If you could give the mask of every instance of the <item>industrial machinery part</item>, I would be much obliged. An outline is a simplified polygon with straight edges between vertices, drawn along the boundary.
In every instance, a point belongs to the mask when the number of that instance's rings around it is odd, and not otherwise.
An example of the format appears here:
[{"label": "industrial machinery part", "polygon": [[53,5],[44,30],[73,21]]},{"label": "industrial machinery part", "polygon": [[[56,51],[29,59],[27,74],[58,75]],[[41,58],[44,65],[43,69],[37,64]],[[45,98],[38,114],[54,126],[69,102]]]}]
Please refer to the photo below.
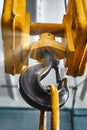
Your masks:
[{"label": "industrial machinery part", "polygon": [[[78,0],[74,0],[73,2],[70,0],[69,1],[67,14],[64,17],[63,24],[60,25],[56,24],[37,24],[31,23],[31,26],[29,23],[29,17],[28,13],[25,17],[25,0],[22,1],[22,2],[11,0],[9,1],[5,0],[4,3],[3,13],[2,18],[2,34],[4,42],[5,42],[4,47],[5,53],[4,51],[5,57],[5,71],[8,73],[13,73],[11,74],[20,73],[23,67],[24,60],[27,61],[27,52],[26,54],[29,44],[28,39],[23,41],[23,39],[25,39],[29,38],[29,29],[31,33],[31,35],[35,35],[41,32],[41,33],[46,31],[51,32],[55,35],[58,36],[58,35],[64,37],[63,39],[63,43],[66,44],[66,51],[65,60],[66,58],[65,66],[68,67],[68,75],[77,76],[81,75],[84,73],[86,61],[87,52],[86,37],[87,34],[86,29],[87,31],[86,22],[86,5],[87,5],[85,1],[82,2],[82,0],[79,1],[80,5],[80,11],[79,9],[79,5],[77,1]],[[22,12],[19,10],[18,9],[18,8],[22,8]],[[23,46],[26,46],[25,49],[23,49]],[[24,20],[25,18],[25,23],[23,22]],[[25,25],[27,26],[25,30]],[[80,58],[77,60],[78,56]],[[24,64],[27,65],[27,62]],[[28,43],[27,45],[25,43]],[[9,57],[9,58],[6,57],[10,56]],[[73,65],[70,64],[73,63]],[[42,27],[43,25],[43,29]]]},{"label": "industrial machinery part", "polygon": [[39,62],[45,57],[41,57],[41,53],[44,51],[48,51],[53,54],[54,58],[59,59],[63,59],[65,55],[65,47],[60,43],[56,41],[55,40],[54,34],[53,36],[51,33],[43,33],[42,35],[41,33],[39,40],[30,44],[29,48],[29,52],[31,53],[29,53],[31,58],[39,61]]},{"label": "industrial machinery part", "polygon": [[67,84],[66,79],[61,80],[60,77],[60,75],[58,69],[58,65],[59,63],[57,59],[61,59],[63,58],[65,54],[65,50],[64,46],[59,43],[55,41],[54,35],[53,35],[49,33],[45,33],[40,35],[40,39],[36,42],[32,43],[29,48],[30,57],[39,61],[40,62],[36,65],[31,66],[24,71],[21,75],[19,80],[20,88],[20,92],[22,96],[25,100],[27,103],[36,108],[40,110],[45,110],[49,111],[51,109],[50,102],[50,94],[48,88],[47,90],[47,86],[42,86],[40,82],[42,79],[46,77],[49,72],[50,72],[51,68],[55,69],[56,74],[56,78],[59,95],[60,105],[60,107],[64,105],[68,98],[69,94],[67,87]]},{"label": "industrial machinery part", "polygon": [[[53,34],[62,35],[62,32],[63,26],[62,26],[59,24],[46,24],[34,23],[30,23],[30,14],[26,12],[26,0],[9,0],[4,0],[3,10],[2,17],[2,38],[4,42],[3,47],[4,45],[4,55],[5,71],[6,73],[13,74],[13,75],[21,73],[21,72],[23,69],[23,67],[28,65],[29,47],[29,43],[30,45],[29,39],[30,35],[35,35],[45,32],[51,32],[49,31],[51,27],[51,31]],[[41,29],[41,30],[38,29],[42,28]],[[43,27],[44,25],[44,29]]]},{"label": "industrial machinery part", "polygon": [[84,73],[86,67],[87,61],[87,57],[86,59],[87,55],[87,1],[85,0],[69,0],[67,8],[67,12],[63,19],[63,23],[65,27],[65,31],[63,39],[63,43],[65,44],[66,48],[65,66],[66,67],[68,68],[67,75],[71,75],[75,77],[78,76],[82,76]]},{"label": "industrial machinery part", "polygon": [[[29,39],[30,35],[38,35],[46,32],[54,34],[54,36],[60,37],[63,39],[61,44],[65,46],[65,52],[66,52],[63,58],[65,63],[65,68],[67,68],[67,75],[69,75],[74,76],[74,77],[83,75],[86,67],[87,61],[87,23],[87,19],[86,15],[87,11],[86,6],[87,8],[87,2],[84,0],[74,0],[69,0],[68,4],[67,9],[66,15],[64,15],[62,24],[58,24],[38,23],[30,23],[30,18],[29,13],[26,13],[26,0],[16,0],[4,0],[4,3],[2,17],[2,37],[4,42],[4,46],[5,70],[6,73],[14,74],[21,73],[23,66],[27,66],[28,65],[29,45]],[[54,44],[55,43],[51,44],[51,50],[52,48],[54,55],[55,53]],[[56,58],[60,58],[62,57],[57,57],[57,53],[55,54]],[[59,48],[56,48],[56,52],[58,50],[59,52]],[[40,49],[40,46],[36,47],[38,48],[39,47]]]},{"label": "industrial machinery part", "polygon": [[[50,91],[50,95],[51,109],[51,130],[59,130],[60,124],[60,117],[59,102],[59,96],[58,92],[57,87],[53,85],[49,85]],[[45,111],[40,111],[40,119],[39,130],[46,130],[46,126],[47,116],[47,112]]]},{"label": "industrial machinery part", "polygon": [[[24,72],[21,74],[19,82],[20,87],[19,89],[22,96],[27,103],[36,108],[40,110],[44,110],[49,111],[51,109],[50,102],[50,94],[48,88],[47,90],[47,86],[42,86],[40,82],[49,72],[52,69],[50,68],[54,68],[54,63],[55,65],[54,58],[52,56],[52,52],[50,55],[50,53],[45,51],[42,55],[45,56],[44,62],[43,63],[31,66]],[[60,107],[64,105],[68,98],[69,94],[67,87],[67,84],[65,79],[61,80],[59,79],[56,81],[58,81],[57,85],[59,94],[60,106]]]},{"label": "industrial machinery part", "polygon": [[[58,69],[58,60],[60,59],[64,59],[64,65],[66,69],[67,67],[67,75],[69,75],[74,76],[74,77],[83,75],[84,72],[86,67],[87,61],[87,1],[85,0],[73,0],[69,0],[69,3],[68,3],[66,15],[64,15],[62,24],[34,23],[30,23],[30,17],[29,13],[26,12],[26,0],[4,0],[4,3],[2,17],[2,38],[4,42],[4,50],[5,72],[13,75],[21,73],[24,66],[28,66],[28,56],[30,55],[31,58],[38,60],[39,64],[31,66],[25,70],[23,72],[20,77],[19,81],[20,87],[20,92],[23,97],[27,103],[36,108],[42,111],[48,111],[52,110],[53,114],[57,113],[54,111],[59,107],[63,106],[66,101],[67,101],[69,94],[67,87],[66,79],[61,79],[60,76]],[[50,91],[47,86],[42,86],[40,82],[42,79],[46,77],[49,72],[50,72],[51,68],[54,68],[56,73],[57,86],[51,89],[52,85],[50,87]],[[51,102],[50,98],[53,91],[53,89],[55,89],[59,96],[53,94],[55,98],[59,98],[59,102],[55,105]],[[29,43],[29,39],[30,35],[40,35],[40,39],[38,41],[31,44]],[[62,39],[62,43],[56,42],[55,40],[55,36],[63,38]],[[56,126],[52,125],[52,130],[56,130]],[[57,117],[52,121],[55,122],[54,120],[58,118]]]},{"label": "industrial machinery part", "polygon": [[29,22],[30,17],[29,13],[26,13],[26,1],[24,0],[4,0],[3,12],[2,17],[2,38],[4,42],[4,51],[5,71],[6,73],[15,74],[20,73],[23,68],[23,66],[28,65],[28,57],[27,50],[29,50],[29,44],[30,24],[30,20]]}]

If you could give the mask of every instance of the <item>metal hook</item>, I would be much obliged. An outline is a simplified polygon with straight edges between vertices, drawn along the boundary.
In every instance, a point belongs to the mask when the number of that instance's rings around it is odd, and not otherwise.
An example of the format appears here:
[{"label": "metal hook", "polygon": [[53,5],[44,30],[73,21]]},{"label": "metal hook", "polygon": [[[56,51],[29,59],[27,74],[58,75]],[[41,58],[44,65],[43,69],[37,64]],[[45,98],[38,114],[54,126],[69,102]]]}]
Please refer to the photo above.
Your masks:
[{"label": "metal hook", "polygon": [[[48,53],[50,52],[45,52],[45,58],[43,63],[31,66],[23,73],[21,75],[19,80],[20,88],[21,89],[19,89],[22,96],[27,103],[36,108],[40,110],[45,110],[50,111],[51,108],[50,103],[50,94],[48,90],[49,89],[45,89],[43,88],[45,87],[41,86],[40,81],[47,76],[47,75],[50,71],[53,66],[54,61],[53,58],[52,54]],[[60,107],[67,101],[69,94],[67,87],[67,86],[62,85],[61,90],[62,91],[58,90],[59,91]],[[43,54],[44,56],[44,53]]]}]

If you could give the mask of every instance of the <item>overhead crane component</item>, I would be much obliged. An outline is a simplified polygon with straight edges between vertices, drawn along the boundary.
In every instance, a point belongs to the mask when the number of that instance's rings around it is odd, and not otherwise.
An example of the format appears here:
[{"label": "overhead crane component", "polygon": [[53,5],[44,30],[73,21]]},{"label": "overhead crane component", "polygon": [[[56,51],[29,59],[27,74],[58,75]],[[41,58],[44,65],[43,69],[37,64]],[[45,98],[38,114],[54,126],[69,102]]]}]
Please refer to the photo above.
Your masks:
[{"label": "overhead crane component", "polygon": [[[51,92],[47,87],[48,86],[42,86],[40,83],[41,80],[46,77],[49,72],[50,72],[51,68],[54,68],[56,72],[58,67],[55,67],[59,64],[54,65],[56,60],[63,59],[64,61],[64,67],[67,68],[67,75],[70,75],[74,77],[81,76],[83,75],[86,68],[87,60],[87,4],[86,0],[73,0],[69,0],[66,14],[64,15],[62,24],[44,23],[30,23],[30,17],[29,13],[26,12],[26,0],[4,0],[4,3],[2,17],[2,38],[4,42],[3,47],[4,45],[5,72],[11,74],[15,75],[16,74],[21,74],[19,81],[20,87],[20,92],[26,102],[32,106],[42,111],[48,111],[52,110],[52,106],[50,98],[52,90]],[[59,72],[57,72],[57,83],[56,90],[59,95],[59,106],[57,106],[57,108],[63,106],[67,100],[69,95],[69,92],[67,88],[66,79],[60,79],[60,77]],[[34,59],[38,60],[38,64],[28,67],[23,70],[23,66],[28,66],[28,56],[29,56]],[[34,42],[30,44],[29,39],[30,35],[40,35],[40,39],[36,42]],[[62,43],[55,41],[55,36],[57,37],[61,37],[62,39]],[[56,125],[54,129],[53,127],[52,130],[56,130]],[[54,114],[57,112],[53,112]],[[56,118],[54,120],[58,118],[56,116]]]},{"label": "overhead crane component", "polygon": [[55,42],[55,38],[54,35],[53,35],[49,33],[43,33],[42,35],[41,33],[39,40],[30,44],[29,48],[30,56],[31,58],[39,61],[39,62],[46,57],[43,55],[42,57],[41,55],[43,52],[48,51],[55,57],[53,58],[59,59],[63,59],[65,56],[65,47],[60,43],[56,41]]},{"label": "overhead crane component", "polygon": [[[4,0],[4,3],[2,17],[2,37],[4,42],[4,46],[5,70],[6,73],[13,74],[21,73],[22,70],[24,65],[25,66],[28,65],[29,45],[29,39],[30,35],[39,35],[46,32],[48,33],[52,33],[55,36],[60,37],[63,39],[61,45],[62,43],[65,47],[65,56],[63,57],[65,64],[64,64],[68,71],[67,70],[67,75],[70,75],[75,77],[77,76],[81,76],[83,75],[86,68],[87,60],[87,21],[87,16],[86,18],[87,11],[86,6],[87,8],[87,2],[84,0],[74,0],[69,0],[67,8],[67,11],[63,18],[63,22],[62,24],[40,23],[30,23],[30,18],[29,13],[26,12],[26,0]],[[51,48],[54,48],[54,44],[53,45],[52,43]]]},{"label": "overhead crane component", "polygon": [[69,68],[68,69],[67,75],[70,75],[75,77],[77,76],[81,76],[83,75],[86,68],[87,60],[87,30],[87,1],[85,0],[69,0],[67,8],[67,12],[63,19],[63,23],[65,27],[66,30],[64,34],[63,43],[65,44],[66,48],[67,55],[65,57],[65,67]]},{"label": "overhead crane component", "polygon": [[[45,52],[45,58],[44,63],[38,64],[31,66],[25,70],[25,73],[24,70],[20,77],[19,82],[20,87],[19,88],[21,94],[25,101],[32,106],[40,110],[44,110],[49,111],[51,109],[50,102],[50,94],[48,88],[47,90],[47,86],[42,86],[40,82],[40,81],[46,77],[49,72],[50,72],[51,68],[54,68],[55,70],[54,66],[55,62],[53,56],[49,54],[49,50],[48,52]],[[69,92],[67,88],[67,83],[65,79],[62,80],[58,79],[57,85],[59,94],[60,106],[60,107],[64,105],[68,98],[69,94]],[[58,65],[57,63],[56,66]]]},{"label": "overhead crane component", "polygon": [[4,55],[5,71],[6,73],[15,74],[19,74],[23,68],[23,66],[28,65],[28,56],[27,51],[29,48],[29,44],[30,24],[30,20],[29,22],[30,17],[29,13],[26,13],[26,1],[24,0],[4,0],[4,3],[2,17],[2,38],[4,42],[3,47],[4,45]]}]

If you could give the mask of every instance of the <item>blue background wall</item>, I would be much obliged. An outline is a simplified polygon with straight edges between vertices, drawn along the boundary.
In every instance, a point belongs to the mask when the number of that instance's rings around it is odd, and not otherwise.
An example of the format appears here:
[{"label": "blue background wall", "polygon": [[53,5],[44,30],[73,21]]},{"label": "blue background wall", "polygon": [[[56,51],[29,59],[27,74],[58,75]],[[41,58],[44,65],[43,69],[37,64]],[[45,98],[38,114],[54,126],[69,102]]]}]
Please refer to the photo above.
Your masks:
[{"label": "blue background wall", "polygon": [[[18,108],[19,109],[15,108],[0,108],[0,130],[39,130],[39,111],[34,109],[30,109]],[[71,110],[67,110],[63,109],[62,111],[61,109],[60,116],[60,122],[61,122],[60,126],[60,130],[87,130],[87,110],[85,109],[78,109],[73,111],[73,115]],[[50,130],[50,112],[48,112],[48,116],[47,120],[48,118],[47,125],[47,130]]]}]

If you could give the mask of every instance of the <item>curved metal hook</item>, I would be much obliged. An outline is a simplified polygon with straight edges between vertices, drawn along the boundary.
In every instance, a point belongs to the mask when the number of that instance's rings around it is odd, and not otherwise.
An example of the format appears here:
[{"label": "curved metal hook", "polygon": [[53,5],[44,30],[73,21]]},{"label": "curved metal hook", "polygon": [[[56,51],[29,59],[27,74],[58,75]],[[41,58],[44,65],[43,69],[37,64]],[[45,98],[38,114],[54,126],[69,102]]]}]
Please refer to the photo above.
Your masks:
[{"label": "curved metal hook", "polygon": [[[30,68],[25,71],[25,73],[21,74],[19,81],[20,87],[20,92],[25,101],[32,106],[40,110],[45,110],[49,111],[51,109],[50,104],[50,95],[49,91],[42,86],[41,86],[40,82],[43,78],[47,77],[46,76],[50,71],[53,65],[53,59],[52,55],[48,54],[45,51],[46,57],[44,61],[44,63],[31,66]],[[63,90],[62,88],[61,91],[59,90],[60,106],[60,107],[65,103],[68,98],[68,90],[66,86],[63,86]]]}]

